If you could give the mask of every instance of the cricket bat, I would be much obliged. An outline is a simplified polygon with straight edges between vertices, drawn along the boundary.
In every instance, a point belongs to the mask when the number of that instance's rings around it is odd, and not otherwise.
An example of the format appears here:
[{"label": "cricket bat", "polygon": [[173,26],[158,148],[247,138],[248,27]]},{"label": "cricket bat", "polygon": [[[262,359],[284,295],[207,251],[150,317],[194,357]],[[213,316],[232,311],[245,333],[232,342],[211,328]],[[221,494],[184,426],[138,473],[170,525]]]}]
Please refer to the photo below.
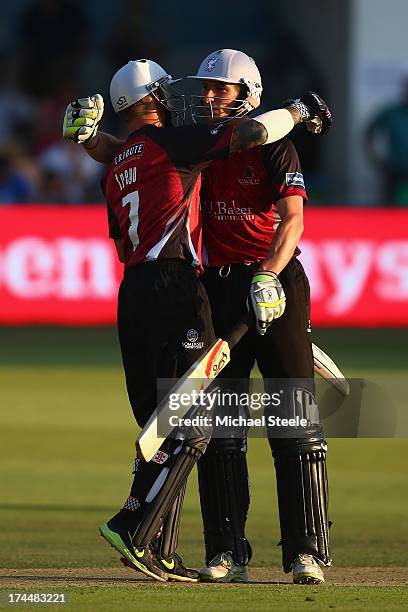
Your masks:
[{"label": "cricket bat", "polygon": [[[204,355],[196,361],[171,389],[169,393],[162,399],[142,430],[136,443],[137,456],[146,461],[150,461],[158,450],[166,438],[174,428],[170,424],[169,419],[163,419],[160,429],[160,436],[158,432],[158,419],[161,413],[165,411],[169,414],[169,397],[173,394],[181,395],[185,393],[191,395],[194,390],[198,393],[207,389],[214,379],[229,362],[231,350],[239,341],[253,324],[253,315],[249,312],[235,327],[225,340],[220,338],[212,345]],[[177,415],[181,419],[191,409],[191,405],[183,405],[178,408]]]},{"label": "cricket bat", "polygon": [[312,344],[314,363],[314,371],[327,381],[330,384],[336,388],[342,395],[347,396],[350,392],[350,386],[348,381],[333,361],[324,351],[314,344]]},{"label": "cricket bat", "polygon": [[[229,362],[231,351],[254,323],[252,314],[248,313],[231,332],[226,339],[218,339],[201,358],[196,361],[171,389],[169,393],[162,399],[142,430],[136,443],[137,456],[146,461],[150,461],[173,429],[168,419],[164,419],[159,436],[158,432],[158,418],[165,411],[169,412],[169,399],[172,394],[187,394],[191,396],[194,391],[198,393],[207,389],[214,379]],[[314,371],[344,395],[348,395],[350,391],[349,383],[336,365],[327,354],[313,343]],[[180,405],[176,414],[181,419],[191,409],[191,405]]]}]

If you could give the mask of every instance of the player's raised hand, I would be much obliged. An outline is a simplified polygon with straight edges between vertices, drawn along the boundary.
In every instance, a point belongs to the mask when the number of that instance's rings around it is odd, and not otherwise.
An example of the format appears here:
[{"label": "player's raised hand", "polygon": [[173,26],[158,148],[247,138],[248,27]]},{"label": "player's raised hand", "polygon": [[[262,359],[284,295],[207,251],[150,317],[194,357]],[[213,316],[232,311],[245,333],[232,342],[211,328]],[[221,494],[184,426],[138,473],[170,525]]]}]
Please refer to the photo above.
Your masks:
[{"label": "player's raised hand", "polygon": [[251,284],[248,303],[248,307],[252,308],[255,315],[257,331],[262,335],[266,334],[267,329],[273,320],[279,318],[284,313],[286,300],[283,288],[277,276],[274,272],[261,270],[254,273]]},{"label": "player's raised hand", "polygon": [[63,124],[63,137],[71,140],[76,143],[84,144],[94,138],[97,132],[99,124],[102,118],[104,109],[104,103],[103,98],[100,94],[96,94],[90,97],[80,98],[68,104],[65,114]]},{"label": "player's raised hand", "polygon": [[312,133],[324,135],[332,127],[332,114],[325,101],[315,92],[310,91],[301,97],[301,101],[308,107],[310,115],[310,119],[306,121],[306,128]]},{"label": "player's raised hand", "polygon": [[305,123],[308,131],[314,134],[318,134],[323,135],[328,132],[332,125],[332,114],[325,101],[315,92],[309,91],[300,98],[285,101],[284,106],[296,108],[298,110],[300,117],[300,122]]}]

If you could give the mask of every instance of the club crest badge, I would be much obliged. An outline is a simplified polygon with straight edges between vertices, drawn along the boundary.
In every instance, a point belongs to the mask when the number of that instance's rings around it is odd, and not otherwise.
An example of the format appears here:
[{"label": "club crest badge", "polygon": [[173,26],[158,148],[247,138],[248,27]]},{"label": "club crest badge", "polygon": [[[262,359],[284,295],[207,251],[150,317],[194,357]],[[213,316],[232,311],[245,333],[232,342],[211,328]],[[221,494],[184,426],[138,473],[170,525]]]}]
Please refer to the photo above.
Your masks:
[{"label": "club crest badge", "polygon": [[215,67],[216,63],[218,62],[220,58],[216,57],[215,57],[208,59],[207,65],[205,69],[207,72],[211,72]]},{"label": "club crest badge", "polygon": [[257,185],[260,183],[260,179],[256,178],[254,168],[251,166],[247,166],[244,172],[244,176],[238,179],[238,182],[242,185]]},{"label": "club crest badge", "polygon": [[194,329],[189,329],[186,334],[187,341],[184,341],[182,344],[184,348],[189,349],[202,349],[204,344],[203,341],[198,341],[199,337],[199,333]]},{"label": "club crest badge", "polygon": [[198,332],[194,329],[189,329],[187,333],[187,337],[188,341],[192,342],[196,342],[198,339]]}]

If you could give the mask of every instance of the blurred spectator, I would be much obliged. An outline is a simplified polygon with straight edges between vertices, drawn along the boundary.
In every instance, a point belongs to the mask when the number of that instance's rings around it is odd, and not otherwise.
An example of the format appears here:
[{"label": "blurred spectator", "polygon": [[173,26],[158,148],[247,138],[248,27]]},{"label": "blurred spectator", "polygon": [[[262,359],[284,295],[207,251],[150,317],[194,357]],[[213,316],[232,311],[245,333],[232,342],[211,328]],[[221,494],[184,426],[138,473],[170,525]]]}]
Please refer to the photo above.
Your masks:
[{"label": "blurred spectator", "polygon": [[84,151],[82,145],[72,146],[65,142],[60,142],[46,149],[39,157],[39,162],[41,177],[38,197],[38,201],[42,203],[54,203],[77,204],[90,202],[95,203],[103,200],[100,184],[103,166],[90,158]]},{"label": "blurred spectator", "polygon": [[368,157],[377,169],[382,178],[384,194],[386,200],[383,204],[404,206],[408,206],[408,76],[403,84],[403,90],[401,100],[382,109],[372,120],[367,127],[365,135],[365,146]]},{"label": "blurred spectator", "polygon": [[17,161],[17,149],[12,145],[5,145],[0,148],[0,204],[9,204],[22,203],[30,201],[34,194],[34,187],[27,176],[19,169]]},{"label": "blurred spectator", "polygon": [[[161,64],[168,65],[163,56],[164,50],[160,34],[151,36],[151,25],[154,21],[151,5],[135,0],[122,0],[117,6],[116,18],[112,23],[110,34],[105,38],[101,54],[105,61],[105,68],[110,67],[99,83],[109,82],[115,72],[122,66],[131,60],[145,57],[150,58]],[[111,105],[105,103],[104,126],[107,131],[118,129],[118,123]],[[104,94],[99,85],[98,92]],[[126,138],[126,129],[122,135]],[[107,90],[104,97],[108,97]]]},{"label": "blurred spectator", "polygon": [[70,203],[70,199],[71,195],[69,191],[64,175],[52,169],[44,168],[41,173],[41,176],[39,190],[39,202],[42,204],[63,204]]},{"label": "blurred spectator", "polygon": [[21,57],[22,81],[25,87],[26,92],[39,98],[45,96],[54,94],[61,76],[74,76],[85,49],[86,37],[88,26],[83,9],[76,0],[32,0],[21,13],[20,24],[20,38],[22,42]]},{"label": "blurred spectator", "polygon": [[147,6],[133,0],[125,0],[122,4],[122,9],[115,24],[113,24],[111,37],[106,42],[105,46],[107,58],[112,67],[112,74],[122,66],[131,60],[146,57],[154,59],[156,62],[161,63],[163,46],[160,42],[160,38],[150,35],[146,36],[145,32],[150,32],[150,22]]},{"label": "blurred spectator", "polygon": [[[316,91],[331,104],[331,100],[327,98],[325,85],[317,67],[306,47],[292,29],[283,23],[275,29],[271,42],[268,54],[261,63],[261,73],[268,76],[264,80],[265,91],[263,105],[271,106],[280,106],[283,100],[289,97],[297,97],[302,91],[312,90]],[[311,138],[307,130],[296,129],[289,136],[295,145],[299,156],[304,173],[309,196],[315,204],[329,194],[327,180],[322,172],[322,148],[323,140],[319,138]]]},{"label": "blurred spectator", "polygon": [[20,90],[12,74],[12,64],[10,58],[6,55],[0,53],[0,143],[8,142],[13,139],[26,149],[30,147],[33,124],[33,114],[35,107],[34,101]]},{"label": "blurred spectator", "polygon": [[54,93],[43,97],[38,102],[35,114],[35,127],[33,135],[33,150],[34,154],[40,154],[48,148],[53,145],[61,142],[62,127],[62,123],[66,107],[68,102],[78,97],[78,93],[71,79],[66,76],[62,76]]}]

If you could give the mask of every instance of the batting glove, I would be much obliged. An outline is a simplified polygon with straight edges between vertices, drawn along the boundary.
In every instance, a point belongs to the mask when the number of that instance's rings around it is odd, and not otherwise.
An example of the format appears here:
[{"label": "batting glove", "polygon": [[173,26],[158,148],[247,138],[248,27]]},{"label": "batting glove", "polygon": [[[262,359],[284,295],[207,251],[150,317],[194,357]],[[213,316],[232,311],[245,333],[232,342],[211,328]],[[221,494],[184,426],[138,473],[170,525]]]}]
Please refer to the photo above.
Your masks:
[{"label": "batting glove", "polygon": [[84,144],[94,138],[97,132],[99,124],[102,118],[104,109],[104,103],[103,98],[100,94],[96,94],[90,97],[77,99],[68,105],[65,114],[63,124],[63,138],[71,140],[76,143]]},{"label": "batting glove", "polygon": [[263,335],[266,333],[267,329],[273,320],[279,318],[284,313],[286,300],[283,288],[277,276],[274,272],[266,271],[259,271],[254,273],[251,284],[249,296],[249,304],[255,314],[257,332]]},{"label": "batting glove", "polygon": [[300,98],[286,101],[285,106],[290,106],[296,108],[300,114],[301,122],[304,122],[308,131],[314,134],[319,134],[323,135],[328,132],[332,125],[332,115],[327,105],[321,97],[317,93],[310,91]]}]

